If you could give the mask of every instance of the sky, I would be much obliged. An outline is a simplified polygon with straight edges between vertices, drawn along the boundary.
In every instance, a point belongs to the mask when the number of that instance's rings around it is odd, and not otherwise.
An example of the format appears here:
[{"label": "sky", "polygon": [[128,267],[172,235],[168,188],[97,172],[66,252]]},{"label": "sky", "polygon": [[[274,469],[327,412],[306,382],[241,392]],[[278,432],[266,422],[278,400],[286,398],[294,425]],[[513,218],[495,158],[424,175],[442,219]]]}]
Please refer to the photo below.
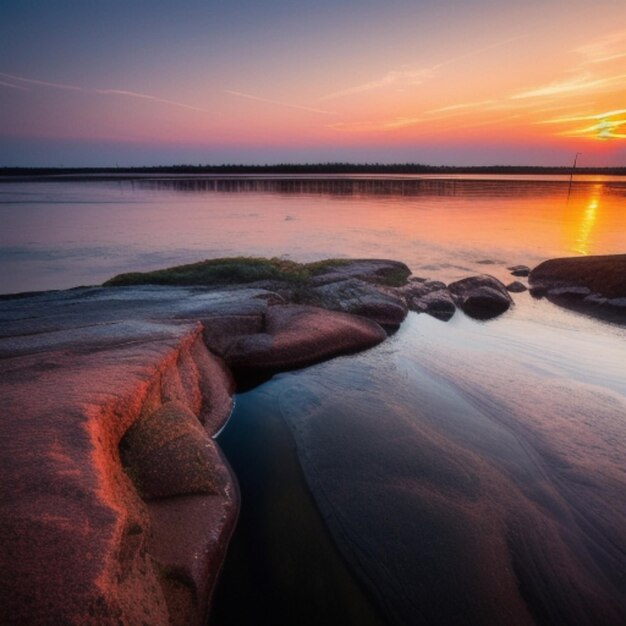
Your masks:
[{"label": "sky", "polygon": [[114,166],[183,164],[352,162],[359,163],[420,163],[458,165],[569,165],[578,151],[580,166],[626,166],[626,2],[622,0],[331,0],[123,0],[2,0],[0,7],[0,166]]}]

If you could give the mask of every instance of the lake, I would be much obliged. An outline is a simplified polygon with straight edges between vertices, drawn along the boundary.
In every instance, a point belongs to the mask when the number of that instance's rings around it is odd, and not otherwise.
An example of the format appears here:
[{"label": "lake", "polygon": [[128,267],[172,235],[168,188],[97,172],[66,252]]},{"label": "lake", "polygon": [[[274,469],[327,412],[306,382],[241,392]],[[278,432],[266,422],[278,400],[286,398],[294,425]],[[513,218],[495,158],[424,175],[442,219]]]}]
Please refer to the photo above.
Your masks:
[{"label": "lake", "polygon": [[416,273],[448,281],[485,268],[478,261],[496,261],[492,274],[511,263],[533,264],[554,256],[623,252],[626,240],[626,180],[579,177],[568,199],[567,177],[452,178],[407,176],[383,177],[244,177],[213,178],[179,177],[150,177],[128,180],[64,180],[0,183],[0,293],[53,289],[99,284],[117,273],[146,270],[213,257],[240,255],[284,256],[305,262],[334,256],[392,258],[406,262]]},{"label": "lake", "polygon": [[[278,376],[237,398],[237,407],[219,441],[240,479],[243,511],[215,598],[214,624],[624,624],[626,618],[626,329],[567,311],[525,293],[514,294],[515,306],[500,318],[480,323],[457,312],[448,323],[411,312],[399,331],[377,348]],[[334,256],[391,258],[406,262],[416,274],[446,281],[483,272],[511,281],[507,266],[522,263],[532,266],[549,257],[626,252],[626,180],[579,177],[569,191],[568,178],[392,177],[151,177],[129,180],[6,182],[0,184],[2,293],[97,284],[117,273],[231,255],[285,256],[301,262]]]}]

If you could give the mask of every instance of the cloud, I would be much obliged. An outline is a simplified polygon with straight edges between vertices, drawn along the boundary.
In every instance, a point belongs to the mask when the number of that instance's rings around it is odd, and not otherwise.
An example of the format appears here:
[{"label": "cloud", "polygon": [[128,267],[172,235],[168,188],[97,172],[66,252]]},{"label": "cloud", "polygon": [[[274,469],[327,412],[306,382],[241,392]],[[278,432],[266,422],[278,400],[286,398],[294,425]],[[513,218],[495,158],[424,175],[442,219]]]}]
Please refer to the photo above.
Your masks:
[{"label": "cloud", "polygon": [[174,106],[205,113],[209,112],[208,110],[183,103],[161,98],[155,96],[129,91],[113,89],[94,89],[93,92],[104,95],[118,95],[154,101]]},{"label": "cloud", "polygon": [[24,83],[48,87],[58,89],[76,91],[83,91],[84,89],[79,86],[51,82],[38,80],[0,72],[0,76]]},{"label": "cloud", "polygon": [[434,75],[434,70],[431,68],[416,70],[403,69],[399,70],[392,70],[379,79],[371,81],[326,95],[320,98],[320,101],[325,101],[378,89],[385,87],[392,87],[403,88],[420,85],[427,79]]},{"label": "cloud", "polygon": [[31,91],[27,87],[10,83],[0,80],[0,86],[2,86],[25,91]]},{"label": "cloud", "polygon": [[[148,94],[131,91],[115,89],[87,88],[80,86],[46,81],[19,76],[0,72],[0,77],[4,77],[16,81],[27,84],[49,88],[104,95],[112,95],[130,97],[148,100],[196,111],[207,113],[210,112],[205,109],[183,103],[162,98]],[[14,85],[0,80],[0,85],[16,88],[16,89],[29,90],[28,88],[20,85]]]},{"label": "cloud", "polygon": [[413,69],[408,65],[390,71],[380,78],[358,85],[337,91],[321,97],[320,101],[330,100],[350,95],[376,90],[387,87],[401,89],[420,85],[434,77],[439,69],[446,66],[493,49],[527,37],[529,35],[521,35],[490,44],[490,45],[469,51],[459,56],[448,59],[430,67],[417,69]]},{"label": "cloud", "polygon": [[595,64],[608,62],[626,56],[626,30],[622,30],[607,34],[571,51],[578,54],[583,57],[583,64]]},{"label": "cloud", "polygon": [[550,124],[572,124],[578,122],[596,122],[590,125],[566,130],[559,133],[559,135],[570,136],[580,136],[593,137],[597,139],[605,139],[626,138],[626,134],[618,132],[621,128],[626,127],[626,109],[622,108],[608,111],[602,113],[587,115],[570,116],[557,118],[543,122]]},{"label": "cloud", "polygon": [[511,99],[521,99],[560,95],[565,94],[575,94],[582,91],[599,90],[615,85],[616,83],[623,84],[626,74],[622,74],[603,78],[594,78],[587,74],[556,82],[537,88],[521,92],[512,96]]},{"label": "cloud", "polygon": [[321,114],[328,115],[336,115],[336,112],[290,103],[269,99],[231,90],[225,90],[225,93],[238,97],[252,100],[276,105],[278,106],[297,109]]},{"label": "cloud", "polygon": [[450,112],[463,111],[469,109],[479,108],[483,108],[497,103],[497,101],[491,99],[487,100],[473,102],[463,103],[458,104],[430,110],[425,113],[428,114],[432,114],[446,112]]}]

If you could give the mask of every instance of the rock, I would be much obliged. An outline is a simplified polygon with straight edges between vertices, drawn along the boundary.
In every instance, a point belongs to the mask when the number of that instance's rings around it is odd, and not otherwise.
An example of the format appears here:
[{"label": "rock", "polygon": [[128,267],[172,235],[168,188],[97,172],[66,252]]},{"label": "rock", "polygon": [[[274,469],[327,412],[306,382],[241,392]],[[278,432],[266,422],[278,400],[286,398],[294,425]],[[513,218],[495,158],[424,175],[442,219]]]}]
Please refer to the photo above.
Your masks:
[{"label": "rock", "polygon": [[313,271],[310,284],[319,285],[355,278],[380,285],[399,286],[404,284],[411,274],[410,269],[403,263],[391,260],[369,259],[345,259],[336,264],[330,264]]},{"label": "rock", "polygon": [[[4,547],[0,561],[0,624],[138,624],[198,626],[206,622],[208,604],[238,514],[238,495],[235,481],[212,438],[224,424],[232,409],[233,378],[224,361],[207,349],[223,354],[239,367],[271,373],[375,345],[387,337],[380,325],[363,317],[311,307],[284,305],[280,296],[264,289],[162,286],[124,286],[112,288],[84,288],[0,300],[0,393],[3,399],[0,445],[0,541]],[[376,277],[380,268],[396,266],[375,264],[370,269]]]},{"label": "rock", "polygon": [[583,312],[596,317],[622,324],[626,323],[626,254],[551,259],[542,263],[531,271],[529,278],[531,294],[537,297],[545,296],[551,301],[562,306]]},{"label": "rock", "polygon": [[353,278],[324,284],[316,287],[301,289],[297,296],[297,300],[302,303],[315,305],[325,309],[344,312],[365,317],[374,321],[383,326],[398,327],[405,318],[408,311],[406,303],[403,298],[391,292],[385,292],[371,284],[362,280]]},{"label": "rock", "polygon": [[316,307],[300,305],[287,305],[268,308],[265,318],[265,332],[240,337],[223,357],[231,367],[240,371],[279,371],[301,367],[337,355],[358,351],[375,345],[386,339],[386,333],[378,324],[370,320],[345,313],[330,311]]},{"label": "rock", "polygon": [[447,321],[454,315],[456,308],[454,301],[443,282],[423,279],[425,280],[412,281],[406,286],[399,290],[404,296],[410,310],[420,313],[427,313],[440,320]]},{"label": "rock", "polygon": [[445,289],[428,292],[419,298],[414,298],[411,302],[411,310],[418,312],[422,312],[427,313],[436,318],[442,321],[447,321],[452,318],[456,310],[454,301],[451,294]]},{"label": "rock", "polygon": [[514,303],[504,285],[497,279],[489,275],[480,275],[459,280],[448,285],[448,289],[457,305],[469,316],[476,319],[485,320],[495,317],[505,312]]},{"label": "rock", "polygon": [[513,281],[506,286],[506,289],[510,292],[516,293],[520,293],[526,291],[527,291],[527,287],[522,282],[518,281]]},{"label": "rock", "polygon": [[186,406],[179,402],[173,401],[163,405],[155,412],[136,421],[125,434],[120,443],[120,453],[124,468],[135,484],[144,499],[149,499],[188,494],[200,493],[217,494],[223,492],[224,486],[219,484],[214,468],[222,462],[212,441],[197,418]]},{"label": "rock", "polygon": [[513,276],[522,277],[527,277],[530,273],[530,268],[525,265],[516,265],[507,268]]}]

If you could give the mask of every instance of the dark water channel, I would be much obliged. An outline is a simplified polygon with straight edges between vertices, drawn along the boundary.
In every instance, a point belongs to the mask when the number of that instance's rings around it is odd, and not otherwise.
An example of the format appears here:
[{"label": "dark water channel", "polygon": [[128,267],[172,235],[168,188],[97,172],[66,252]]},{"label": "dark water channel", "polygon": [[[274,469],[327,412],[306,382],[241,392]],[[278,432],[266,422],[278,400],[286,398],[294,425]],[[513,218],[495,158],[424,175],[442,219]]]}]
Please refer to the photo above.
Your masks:
[{"label": "dark water channel", "polygon": [[379,626],[385,623],[365,592],[354,579],[336,548],[307,487],[297,458],[294,440],[280,414],[259,411],[259,398],[265,393],[262,387],[237,396],[236,409],[218,441],[238,478],[242,498],[239,522],[231,543],[214,600],[209,626],[277,625],[348,625]]}]

